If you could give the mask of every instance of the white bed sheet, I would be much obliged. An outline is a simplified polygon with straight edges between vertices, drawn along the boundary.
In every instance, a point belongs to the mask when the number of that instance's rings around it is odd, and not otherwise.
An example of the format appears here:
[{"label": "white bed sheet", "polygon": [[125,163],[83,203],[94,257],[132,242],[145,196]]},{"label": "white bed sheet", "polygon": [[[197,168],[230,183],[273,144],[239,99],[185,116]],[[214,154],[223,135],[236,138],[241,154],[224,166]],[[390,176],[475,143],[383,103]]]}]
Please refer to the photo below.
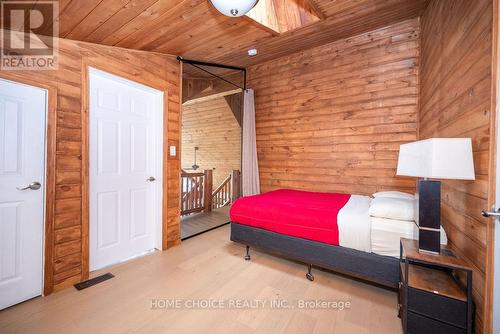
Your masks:
[{"label": "white bed sheet", "polygon": [[[371,248],[372,252],[380,255],[396,257],[400,257],[400,238],[405,238],[418,240],[418,226],[415,222],[395,220],[375,217],[370,217],[371,223]],[[447,237],[443,228],[441,226],[441,244],[447,244]]]},{"label": "white bed sheet", "polygon": [[347,203],[339,212],[337,218],[337,222],[339,233],[339,246],[351,248],[367,252],[371,252],[371,234],[369,210],[371,198],[367,196],[356,195],[352,195]]},{"label": "white bed sheet", "polygon": [[[377,254],[386,256],[399,257],[400,245],[400,237],[418,240],[418,225],[412,221],[405,221],[374,217],[369,216],[370,203],[372,199],[368,196],[352,195],[344,207],[338,212],[337,222],[339,233],[339,242],[340,246]],[[441,244],[447,244],[447,235],[441,226]]]},{"label": "white bed sheet", "polygon": [[400,253],[400,237],[411,239],[418,239],[418,227],[415,222],[409,221],[403,221],[387,219],[383,218],[371,217],[371,244],[372,252],[381,255],[388,256],[399,257]]}]

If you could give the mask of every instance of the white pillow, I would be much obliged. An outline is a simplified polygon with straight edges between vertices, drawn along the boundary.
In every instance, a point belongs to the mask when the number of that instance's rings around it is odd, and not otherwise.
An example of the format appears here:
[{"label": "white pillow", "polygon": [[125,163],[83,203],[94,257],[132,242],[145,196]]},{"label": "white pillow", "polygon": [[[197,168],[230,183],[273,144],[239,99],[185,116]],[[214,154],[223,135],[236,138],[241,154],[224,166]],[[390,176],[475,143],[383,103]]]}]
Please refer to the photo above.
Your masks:
[{"label": "white pillow", "polygon": [[395,191],[387,191],[383,192],[379,192],[375,193],[372,195],[374,198],[379,198],[377,197],[383,198],[381,197],[388,198],[400,198],[411,199],[415,199],[415,195],[403,192]]},{"label": "white pillow", "polygon": [[398,220],[410,221],[414,221],[414,205],[415,199],[399,198],[376,197],[372,200],[370,205],[369,212],[370,216],[375,217]]}]

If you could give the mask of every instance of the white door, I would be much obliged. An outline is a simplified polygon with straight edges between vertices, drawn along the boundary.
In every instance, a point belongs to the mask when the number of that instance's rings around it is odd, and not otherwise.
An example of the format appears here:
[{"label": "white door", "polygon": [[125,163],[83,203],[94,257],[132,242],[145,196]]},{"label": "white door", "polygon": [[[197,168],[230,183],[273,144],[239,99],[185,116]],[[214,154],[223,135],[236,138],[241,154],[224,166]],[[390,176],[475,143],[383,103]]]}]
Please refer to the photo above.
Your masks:
[{"label": "white door", "polygon": [[90,155],[89,179],[90,257],[90,270],[96,270],[137,256],[159,247],[158,241],[161,237],[161,215],[162,155],[163,93],[153,89],[95,69],[90,69],[89,151]]},{"label": "white door", "polygon": [[[47,92],[41,89],[0,79],[0,310],[41,294],[43,277],[43,249],[44,213],[45,127],[47,108]],[[30,184],[33,189],[27,188]]]}]

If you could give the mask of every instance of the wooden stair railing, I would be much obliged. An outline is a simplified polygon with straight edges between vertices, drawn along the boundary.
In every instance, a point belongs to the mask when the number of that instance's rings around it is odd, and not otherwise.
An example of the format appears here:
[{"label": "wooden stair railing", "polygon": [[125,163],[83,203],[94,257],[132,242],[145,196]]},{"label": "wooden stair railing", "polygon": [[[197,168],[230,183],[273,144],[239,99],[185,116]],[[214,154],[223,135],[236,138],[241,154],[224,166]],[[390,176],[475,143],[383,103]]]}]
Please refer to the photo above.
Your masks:
[{"label": "wooden stair railing", "polygon": [[181,169],[181,216],[184,216],[200,212],[209,212],[213,209],[221,208],[231,203],[239,197],[240,187],[240,172],[234,169],[229,176],[218,186],[216,190],[212,192],[213,173],[211,169],[200,172],[189,173]]},{"label": "wooden stair railing", "polygon": [[212,209],[217,209],[225,206],[231,203],[231,176],[233,175],[229,175],[218,187],[212,194]]},{"label": "wooden stair railing", "polygon": [[230,204],[234,201],[239,197],[240,172],[237,170],[233,170],[229,176],[222,182],[212,194],[212,209],[218,209]]},{"label": "wooden stair railing", "polygon": [[181,169],[181,189],[183,190],[186,188],[191,188],[184,191],[182,191],[181,202],[184,202],[190,195],[196,191],[198,187],[203,187],[203,183],[199,181],[203,181],[205,179],[203,178],[195,177],[205,173],[189,173]]},{"label": "wooden stair railing", "polygon": [[181,172],[181,216],[188,215],[193,213],[200,212],[204,211],[204,197],[205,173],[191,173]]}]

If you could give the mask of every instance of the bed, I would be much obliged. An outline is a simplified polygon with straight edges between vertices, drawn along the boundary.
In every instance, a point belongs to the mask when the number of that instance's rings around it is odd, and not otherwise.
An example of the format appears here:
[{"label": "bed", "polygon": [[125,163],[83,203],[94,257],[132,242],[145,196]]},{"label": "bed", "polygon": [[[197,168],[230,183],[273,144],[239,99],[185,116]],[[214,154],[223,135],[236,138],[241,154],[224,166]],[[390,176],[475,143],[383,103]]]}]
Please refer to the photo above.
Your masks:
[{"label": "bed", "polygon": [[231,240],[247,246],[246,259],[250,259],[248,247],[253,247],[309,265],[308,279],[313,280],[311,272],[312,266],[320,267],[395,289],[397,288],[399,279],[399,235],[406,237],[414,235],[416,225],[412,222],[404,222],[391,232],[391,226],[383,221],[373,221],[369,214],[371,198],[366,196],[343,194],[311,192],[281,189],[263,194],[241,198],[234,203],[230,210],[231,224]]}]

